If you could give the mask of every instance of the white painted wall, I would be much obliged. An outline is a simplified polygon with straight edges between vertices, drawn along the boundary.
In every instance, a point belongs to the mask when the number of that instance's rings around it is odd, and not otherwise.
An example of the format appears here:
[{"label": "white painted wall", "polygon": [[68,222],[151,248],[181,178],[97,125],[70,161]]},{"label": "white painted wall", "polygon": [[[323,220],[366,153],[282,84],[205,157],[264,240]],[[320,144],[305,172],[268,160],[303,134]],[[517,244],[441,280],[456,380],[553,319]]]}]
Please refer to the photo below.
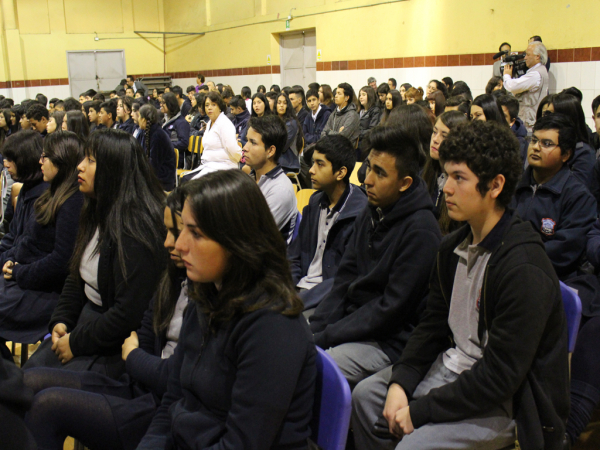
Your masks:
[{"label": "white painted wall", "polygon": [[[319,83],[324,84],[330,84],[333,88],[342,82],[349,82],[357,91],[366,84],[369,77],[373,76],[377,79],[378,83],[385,82],[391,77],[395,78],[399,84],[408,82],[415,86],[426,87],[430,79],[440,79],[447,76],[451,77],[454,81],[464,80],[470,87],[474,96],[482,94],[488,81],[492,75],[492,65],[484,66],[464,66],[417,68],[360,70],[348,71],[319,71],[316,76]],[[600,62],[552,63],[550,73],[550,92],[554,93],[568,87],[575,86],[583,92],[583,106],[589,127],[594,128],[591,110],[591,104],[594,98],[600,94]],[[281,80],[280,74],[255,75],[214,77],[210,80],[231,85],[235,94],[240,94],[242,86],[249,86],[254,94],[258,85],[264,85],[268,90],[272,84],[280,84]],[[63,99],[69,96],[69,85],[20,88],[0,89],[0,94],[14,99],[17,103],[27,98],[34,98],[37,93],[43,93],[49,99],[55,97]],[[173,79],[173,84],[181,86],[184,90],[188,85],[195,85],[195,78],[185,78],[181,79]]]}]

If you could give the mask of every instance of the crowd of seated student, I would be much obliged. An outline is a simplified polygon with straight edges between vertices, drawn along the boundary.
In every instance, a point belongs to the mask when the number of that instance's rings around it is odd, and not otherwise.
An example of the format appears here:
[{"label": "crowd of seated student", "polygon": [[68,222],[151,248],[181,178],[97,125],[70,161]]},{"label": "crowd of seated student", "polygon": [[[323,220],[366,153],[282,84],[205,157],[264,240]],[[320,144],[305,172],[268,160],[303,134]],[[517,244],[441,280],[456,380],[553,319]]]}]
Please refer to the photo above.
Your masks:
[{"label": "crowd of seated student", "polygon": [[[294,294],[282,308],[297,320],[303,308],[316,344],[328,350],[355,391],[353,425],[357,448],[441,448],[450,433],[466,446],[487,440],[490,448],[502,448],[515,440],[515,425],[522,448],[534,448],[547,427],[557,430],[545,442],[576,441],[600,399],[600,362],[592,345],[600,336],[600,284],[584,263],[600,266],[597,209],[600,166],[595,157],[597,138],[585,124],[580,92],[574,87],[542,99],[530,138],[519,116],[519,102],[492,78],[490,92],[473,99],[465,82],[430,80],[424,102],[422,89],[394,81],[361,88],[357,97],[351,85],[340,82],[333,98],[329,85],[292,86],[235,95],[231,87],[199,77],[197,86],[153,92],[148,104],[143,86],[129,85],[108,101],[92,89],[77,99],[52,99],[48,110],[44,96],[15,105],[0,99],[0,134],[6,144],[28,135],[48,145],[68,135],[84,146],[86,156],[78,167],[80,190],[85,197],[79,236],[71,231],[73,262],[65,284],[50,292],[19,286],[20,275],[30,263],[9,260],[3,269],[6,287],[13,277],[21,291],[0,292],[17,303],[26,295],[52,298],[35,320],[50,323],[51,339],[45,340],[24,368],[45,367],[53,381],[65,375],[69,381],[36,382],[46,369],[28,370],[25,382],[38,387],[29,421],[37,439],[55,443],[47,448],[56,448],[68,433],[96,445],[123,439],[117,428],[100,437],[101,421],[86,430],[77,409],[81,399],[96,398],[83,380],[88,374],[64,375],[87,369],[117,378],[125,369],[120,346],[135,347],[134,333],[145,318],[168,317],[148,307],[165,263],[157,246],[162,242],[160,215],[163,193],[175,189],[175,147],[180,151],[180,167],[192,168],[186,154],[190,135],[203,135],[204,152],[198,167],[182,179],[186,186],[175,197],[190,199],[180,244],[164,245],[183,256],[200,315],[185,316],[178,365],[161,383],[161,393],[169,392],[151,425],[151,418],[161,396],[147,384],[143,395],[131,395],[131,378],[114,383],[115,405],[143,403],[145,422],[132,432],[127,446],[134,448],[150,426],[142,447],[173,438],[195,443],[236,442],[267,439],[247,427],[228,424],[226,416],[214,427],[215,437],[201,437],[172,423],[166,405],[204,420],[187,400],[208,395],[207,386],[181,384],[179,370],[192,370],[199,343],[193,337],[212,329],[209,317],[238,326],[232,312],[248,306],[232,294],[248,287],[225,284],[226,260],[247,261],[249,248],[237,247],[241,228],[224,242],[220,237],[240,219],[246,224],[243,234],[256,229],[265,210],[271,218],[262,231],[288,245],[289,268],[281,264],[277,271]],[[566,407],[565,346],[558,279],[577,289],[584,305],[584,317],[573,357],[570,416]],[[317,193],[310,199],[294,239],[298,216],[292,183],[285,173],[303,171]],[[209,275],[196,254],[195,229],[223,247],[203,247],[204,256],[220,262]],[[54,209],[55,217],[43,226],[32,213],[28,217],[34,227],[21,227],[34,240],[36,227],[59,234],[57,219],[68,210],[66,201]],[[65,414],[48,420],[53,411],[46,399],[58,399],[52,386],[64,389],[62,401],[79,398]],[[544,357],[559,376],[539,391],[536,383],[547,376]],[[359,175],[363,188],[348,183],[357,158],[365,160]],[[98,403],[104,421],[116,417],[112,401]],[[513,331],[534,312],[540,312],[535,328]],[[50,185],[46,199],[60,198],[59,184],[43,173]],[[253,212],[237,217],[217,212],[230,205]],[[517,353],[507,354],[506,334],[521,344]],[[50,149],[40,162],[57,166],[59,159]],[[10,172],[16,158],[4,145],[2,152]],[[297,448],[305,448],[306,433],[293,433]],[[23,205],[18,202],[11,228],[21,222]],[[307,378],[285,391],[291,393],[314,382]],[[292,409],[278,413],[276,424],[291,419]],[[17,200],[31,202],[27,181]],[[282,251],[274,248],[252,252],[261,257]],[[517,387],[528,382],[534,392],[528,397]],[[0,320],[0,339],[25,340],[5,333]],[[489,288],[482,275],[494,262]],[[134,291],[144,292],[144,300],[133,305]],[[37,326],[30,340],[38,340],[45,330]],[[132,238],[131,230],[145,227],[149,230]],[[246,290],[247,299],[260,299],[258,292]],[[535,414],[540,408],[550,412],[543,420]],[[213,303],[224,294],[231,305]],[[600,103],[597,98],[592,106],[595,120]],[[223,407],[207,399],[210,409]],[[479,300],[493,307],[482,311]],[[304,372],[313,363],[294,368]],[[206,218],[208,201],[214,210]],[[494,431],[482,437],[481,428]]]}]

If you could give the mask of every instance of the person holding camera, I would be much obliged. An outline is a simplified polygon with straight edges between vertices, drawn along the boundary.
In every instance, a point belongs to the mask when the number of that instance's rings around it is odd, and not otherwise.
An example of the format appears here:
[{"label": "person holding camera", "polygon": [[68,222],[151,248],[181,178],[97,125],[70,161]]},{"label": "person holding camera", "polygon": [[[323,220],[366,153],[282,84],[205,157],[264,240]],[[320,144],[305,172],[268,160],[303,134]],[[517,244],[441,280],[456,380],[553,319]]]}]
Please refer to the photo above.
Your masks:
[{"label": "person holding camera", "polygon": [[498,57],[500,53],[505,52],[504,55],[501,55],[500,59],[494,62],[493,67],[493,76],[502,77],[501,66],[502,61],[503,63],[504,56],[509,55],[510,55],[511,51],[511,46],[508,42],[504,42],[500,45],[499,50],[499,54],[495,55],[494,58]]},{"label": "person holding camera", "polygon": [[519,117],[524,123],[530,133],[535,122],[537,109],[541,101],[548,93],[549,79],[547,70],[545,66],[548,57],[546,48],[541,42],[533,41],[527,48],[525,56],[525,61],[528,68],[527,72],[519,78],[513,79],[513,65],[509,64],[505,65],[503,79],[505,89],[515,95],[520,104]]}]

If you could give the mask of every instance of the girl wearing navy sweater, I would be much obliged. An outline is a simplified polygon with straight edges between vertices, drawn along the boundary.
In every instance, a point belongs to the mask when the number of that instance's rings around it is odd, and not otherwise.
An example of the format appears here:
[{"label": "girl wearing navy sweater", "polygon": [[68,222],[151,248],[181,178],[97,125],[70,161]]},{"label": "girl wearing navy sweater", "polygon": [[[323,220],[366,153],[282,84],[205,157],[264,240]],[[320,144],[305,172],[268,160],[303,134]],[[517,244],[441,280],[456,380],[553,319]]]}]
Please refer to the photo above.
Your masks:
[{"label": "girl wearing navy sweater", "polygon": [[176,158],[173,145],[168,135],[162,128],[159,122],[158,112],[154,106],[150,104],[146,104],[140,108],[138,124],[142,132],[140,143],[156,175],[162,184],[163,190],[167,191],[171,191],[175,188],[176,168]]},{"label": "girl wearing navy sweater", "polygon": [[79,231],[71,263],[71,271],[65,282],[60,298],[49,322],[50,339],[45,340],[26,364],[25,368],[44,366],[74,370],[94,370],[118,378],[125,368],[121,358],[121,345],[131,332],[138,329],[164,267],[163,249],[161,243],[164,239],[163,210],[164,194],[159,182],[154,175],[138,142],[129,134],[121,130],[103,129],[92,133],[85,146],[85,157],[78,167],[79,190],[86,198],[82,209]]},{"label": "girl wearing navy sweater", "polygon": [[24,343],[35,343],[47,333],[47,325],[68,273],[68,265],[73,252],[83,200],[77,184],[77,167],[83,155],[82,143],[74,133],[58,131],[49,135],[44,139],[34,131],[22,131],[8,138],[4,152],[5,164],[13,178],[23,183],[18,199],[14,217],[9,230],[0,243],[0,262],[4,276],[0,280],[0,336],[2,341],[7,340]]},{"label": "girl wearing navy sweater", "polygon": [[175,191],[169,195],[164,213],[164,223],[167,229],[167,236],[164,245],[170,255],[170,262],[163,274],[150,308],[146,312],[140,329],[125,340],[122,349],[122,357],[126,362],[127,372],[117,381],[94,372],[78,372],[46,368],[34,368],[25,371],[25,383],[35,394],[32,407],[26,417],[26,422],[37,442],[39,449],[62,449],[66,436],[72,436],[90,448],[117,449],[134,449],[143,437],[166,390],[170,359],[177,344],[183,316],[188,300],[184,265],[179,254],[175,249],[175,242],[182,228],[181,213],[181,196]]},{"label": "girl wearing navy sweater", "polygon": [[191,282],[189,306],[184,316],[179,343],[172,358],[167,391],[147,433],[137,448],[141,450],[163,448],[307,449],[316,377],[316,351],[308,326],[301,313],[303,306],[295,291],[286,257],[286,246],[259,188],[251,178],[238,169],[210,173],[183,186],[185,201],[182,215],[183,229],[176,243]]}]

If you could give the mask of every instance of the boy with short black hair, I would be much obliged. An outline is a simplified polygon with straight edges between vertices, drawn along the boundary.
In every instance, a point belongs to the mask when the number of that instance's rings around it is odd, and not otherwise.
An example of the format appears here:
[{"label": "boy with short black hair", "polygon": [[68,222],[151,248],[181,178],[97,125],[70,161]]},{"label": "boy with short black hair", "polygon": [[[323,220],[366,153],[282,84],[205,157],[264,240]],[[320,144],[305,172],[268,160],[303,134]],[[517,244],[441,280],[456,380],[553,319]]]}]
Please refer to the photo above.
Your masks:
[{"label": "boy with short black hair", "polygon": [[567,331],[559,283],[539,235],[514,212],[507,208],[522,171],[517,140],[508,129],[494,122],[476,121],[460,125],[447,136],[438,152],[448,177],[444,190],[450,219],[468,223],[442,241],[430,279],[430,290],[426,308],[398,363],[361,382],[353,392],[354,411],[352,419],[356,448],[407,449],[452,449],[483,448],[493,450],[515,445],[525,450],[561,448],[569,409]]},{"label": "boy with short black hair", "polygon": [[303,129],[305,141],[305,147],[316,142],[321,138],[321,134],[328,120],[331,113],[330,109],[324,107],[320,104],[318,91],[310,89],[306,95],[306,99],[310,112],[306,117],[303,123]]},{"label": "boy with short black hair", "polygon": [[305,106],[305,96],[304,89],[299,86],[295,86],[290,89],[289,98],[293,108],[297,116],[298,122],[302,125],[309,114],[309,112]]},{"label": "boy with short black hair", "polygon": [[433,205],[425,184],[419,176],[418,145],[414,138],[401,127],[378,127],[372,128],[369,138],[370,152],[366,163],[369,167],[365,181],[369,205],[356,218],[353,231],[334,279],[332,289],[319,304],[310,320],[315,343],[331,355],[352,387],[366,377],[388,366],[398,359],[417,321],[422,302],[427,294],[427,282],[442,235],[433,211]]},{"label": "boy with short black hair", "polygon": [[125,90],[125,95],[133,99],[134,97],[134,89],[131,87],[127,87]]},{"label": "boy with short black hair", "polygon": [[244,99],[240,96],[235,95],[232,99],[229,105],[231,112],[234,116],[232,123],[234,124],[236,131],[236,136],[238,137],[242,134],[246,127],[250,118],[250,113],[246,107],[246,103]]},{"label": "boy with short black hair", "polygon": [[600,139],[599,135],[600,129],[600,95],[593,99],[592,106],[592,110],[593,114],[592,117],[594,121],[596,131],[592,135],[591,144],[596,151],[597,158],[598,156],[598,150],[600,150]]},{"label": "boy with short black hair", "polygon": [[277,225],[284,238],[289,244],[295,227],[297,215],[297,204],[293,185],[278,163],[279,157],[283,152],[287,139],[287,130],[284,122],[277,115],[266,115],[251,118],[248,124],[247,142],[242,151],[245,164],[252,169],[251,174],[255,179],[267,202]]},{"label": "boy with short black hair", "polygon": [[518,116],[520,107],[519,102],[513,95],[501,95],[497,97],[497,102],[501,107],[504,115],[513,133],[519,141],[521,153],[521,156],[524,162],[527,158],[527,150],[528,146],[527,137],[527,130],[521,119]]},{"label": "boy with short black hair", "polygon": [[96,129],[111,128],[118,129],[118,123],[116,122],[117,114],[117,104],[113,99],[108,101],[100,104],[99,121],[100,125]]},{"label": "boy with short black hair", "polygon": [[535,122],[527,156],[529,165],[525,171],[517,188],[512,206],[524,221],[529,221],[540,236],[545,245],[546,250],[559,278],[564,281],[575,276],[586,252],[587,234],[593,226],[596,216],[596,201],[588,190],[571,171],[568,164],[574,153],[577,142],[577,134],[574,124],[567,116],[556,113],[543,116]]},{"label": "boy with short black hair", "polygon": [[309,172],[313,187],[317,192],[311,196],[309,203],[303,210],[298,236],[290,247],[288,255],[295,285],[300,289],[306,311],[315,308],[332,287],[336,272],[354,228],[354,220],[365,208],[368,202],[365,193],[357,186],[351,184],[349,180],[356,161],[355,153],[351,141],[340,135],[331,135],[318,141],[312,154],[312,166]]},{"label": "boy with short black hair", "polygon": [[32,127],[41,134],[44,138],[47,134],[46,126],[49,120],[49,113],[45,106],[42,105],[36,101],[31,102],[31,106],[28,107],[26,115],[27,119]]}]

